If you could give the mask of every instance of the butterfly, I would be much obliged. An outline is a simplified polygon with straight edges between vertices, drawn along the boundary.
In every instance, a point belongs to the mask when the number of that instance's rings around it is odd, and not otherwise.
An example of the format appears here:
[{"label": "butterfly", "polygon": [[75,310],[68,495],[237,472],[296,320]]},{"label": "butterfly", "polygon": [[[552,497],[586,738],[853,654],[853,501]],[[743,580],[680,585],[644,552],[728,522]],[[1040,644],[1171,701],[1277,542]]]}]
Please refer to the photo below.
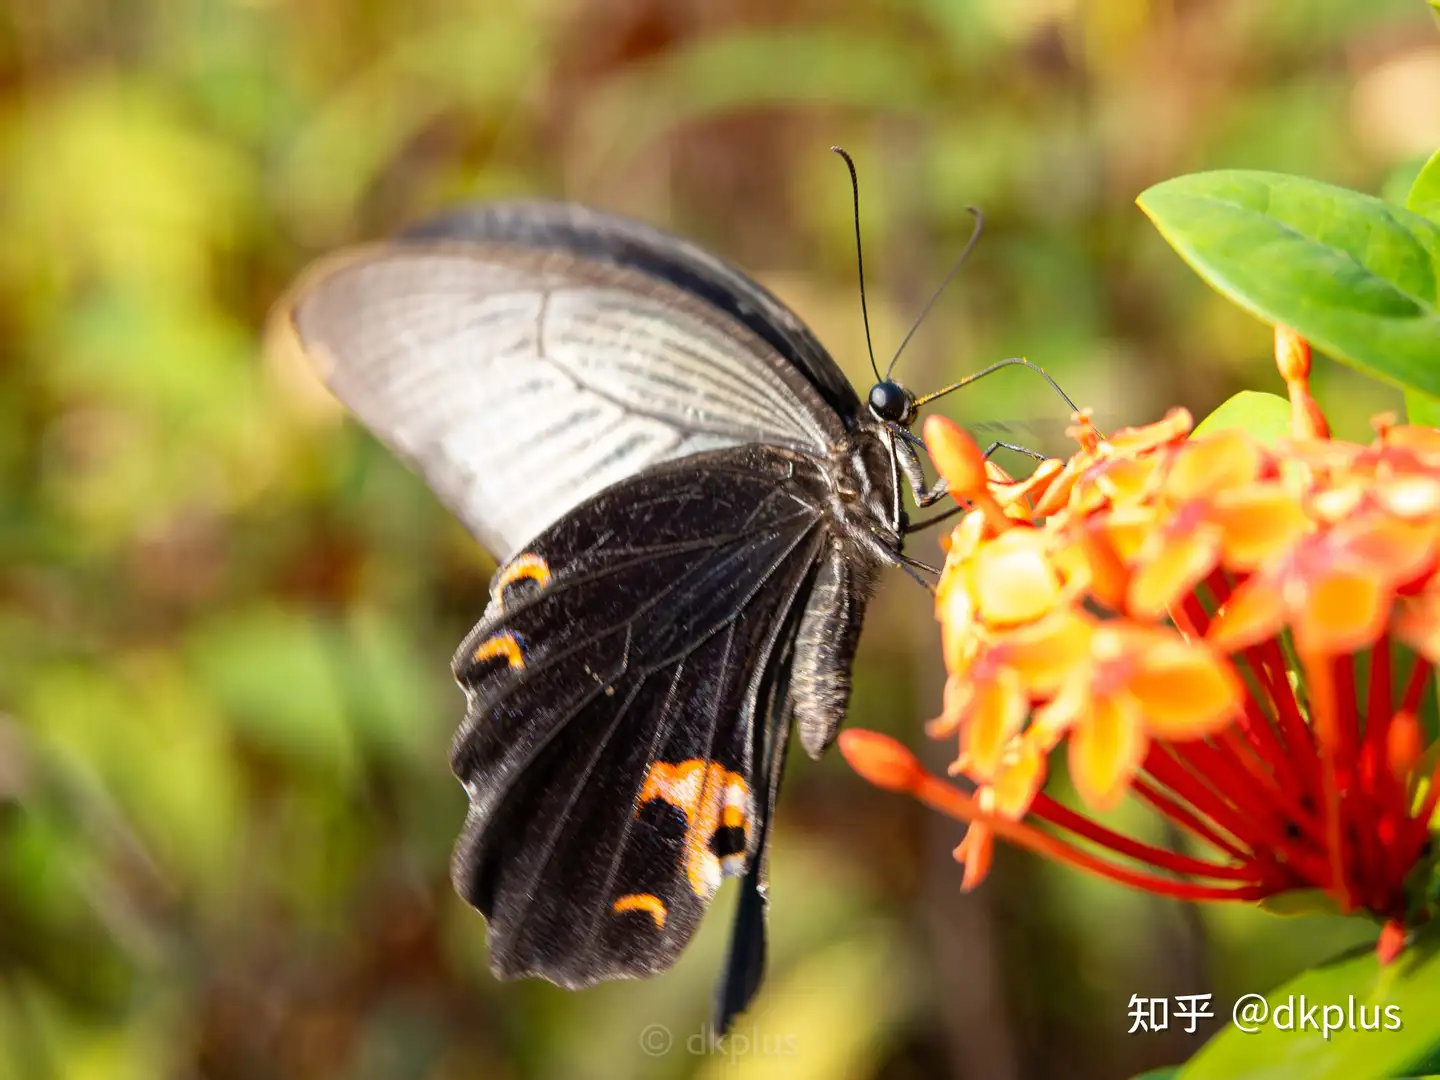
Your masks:
[{"label": "butterfly", "polygon": [[717,1026],[722,1033],[757,993],[765,966],[766,850],[791,729],[813,759],[833,743],[846,712],[861,621],[882,569],[906,563],[902,476],[919,506],[935,503],[944,485],[927,486],[911,425],[922,400],[885,376],[862,401],[823,346],[787,306],[742,272],[692,243],[641,223],[568,203],[520,202],[469,206],[443,214],[389,241],[338,252],[304,273],[284,308],[295,335],[335,396],[420,476],[498,562],[487,609],[454,654],[453,673],[467,701],[450,760],[470,802],[451,868],[456,891],[487,918],[491,967],[499,978],[541,977],[568,989],[666,971],[683,951],[724,877],[742,878],[729,958],[717,992]]}]

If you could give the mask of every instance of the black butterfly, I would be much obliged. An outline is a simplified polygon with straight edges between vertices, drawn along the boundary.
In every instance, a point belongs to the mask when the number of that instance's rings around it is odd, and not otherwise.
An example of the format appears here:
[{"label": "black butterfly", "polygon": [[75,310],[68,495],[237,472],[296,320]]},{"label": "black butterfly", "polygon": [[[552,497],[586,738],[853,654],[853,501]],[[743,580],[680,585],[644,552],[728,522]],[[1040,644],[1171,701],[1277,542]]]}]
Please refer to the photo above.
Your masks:
[{"label": "black butterfly", "polygon": [[718,995],[720,1029],[749,1004],[764,971],[766,841],[792,722],[812,758],[831,745],[845,714],[861,620],[881,567],[903,563],[902,472],[921,506],[933,502],[908,428],[920,399],[883,377],[863,404],[824,348],[786,306],[744,274],[697,247],[651,227],[569,204],[525,203],[470,207],[433,220],[388,243],[355,249],[318,265],[296,291],[290,320],[334,393],[421,476],[480,541],[501,560],[487,610],[456,653],[453,668],[468,705],[451,757],[471,804],[452,867],[456,890],[488,918],[492,969],[501,978],[539,976],[569,988],[667,970],[685,947],[724,876],[744,876],[730,958]]}]

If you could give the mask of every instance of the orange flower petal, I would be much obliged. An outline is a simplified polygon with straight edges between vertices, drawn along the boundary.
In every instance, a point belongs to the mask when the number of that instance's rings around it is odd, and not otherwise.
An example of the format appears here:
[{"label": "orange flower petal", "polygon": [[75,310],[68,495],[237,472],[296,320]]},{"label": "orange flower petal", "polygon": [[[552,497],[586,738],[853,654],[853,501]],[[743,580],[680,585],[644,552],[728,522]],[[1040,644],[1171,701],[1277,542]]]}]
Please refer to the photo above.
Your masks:
[{"label": "orange flower petal", "polygon": [[1191,531],[1177,535],[1155,534],[1159,540],[1159,551],[1137,568],[1131,578],[1126,598],[1126,608],[1134,614],[1152,619],[1159,619],[1170,606],[1195,587],[1219,562],[1221,532],[1212,526],[1202,525]]},{"label": "orange flower petal", "polygon": [[930,456],[938,472],[947,482],[950,493],[955,496],[967,496],[984,489],[986,482],[985,458],[969,434],[956,423],[943,415],[932,414],[926,417],[923,426],[923,438]]},{"label": "orange flower petal", "polygon": [[1135,702],[1122,695],[1096,700],[1090,713],[1071,733],[1069,758],[1072,777],[1082,798],[1098,811],[1113,808],[1127,791],[1131,779],[1143,760],[1148,744],[1148,738]]},{"label": "orange flower petal", "polygon": [[1440,591],[1433,586],[1416,595],[1399,598],[1392,617],[1392,630],[1398,639],[1433,664],[1440,664]]},{"label": "orange flower petal", "polygon": [[975,561],[974,577],[980,617],[991,626],[1006,626],[1033,621],[1053,609],[1060,596],[1060,582],[1046,551],[1046,534],[1037,529],[1017,527],[997,537],[978,552]]},{"label": "orange flower petal", "polygon": [[1045,489],[1044,493],[1037,496],[1035,502],[1035,517],[1040,518],[1050,517],[1065,507],[1069,502],[1076,482],[1087,466],[1077,455],[1068,460],[1062,469]]},{"label": "orange flower petal", "polygon": [[1391,605],[1391,596],[1385,583],[1373,574],[1345,569],[1337,569],[1308,581],[1304,601],[1292,617],[1297,646],[1304,652],[1332,655],[1356,651],[1373,643],[1384,629]]},{"label": "orange flower petal", "polygon": [[1106,515],[1100,525],[1110,545],[1121,560],[1128,564],[1134,563],[1157,527],[1157,513],[1152,507],[1120,507]]},{"label": "orange flower petal", "polygon": [[1401,710],[1394,715],[1387,732],[1386,759],[1392,775],[1401,783],[1405,783],[1424,753],[1424,733],[1415,715],[1409,711]]},{"label": "orange flower petal", "polygon": [[1105,441],[1108,452],[1118,455],[1138,454],[1185,438],[1193,428],[1193,418],[1187,410],[1178,407],[1170,410],[1162,420],[1148,425],[1122,429],[1116,432]]},{"label": "orange flower petal", "polygon": [[1405,519],[1418,519],[1440,515],[1440,478],[1429,475],[1416,475],[1396,478],[1380,486],[1375,493],[1376,501],[1390,513]]},{"label": "orange flower petal", "polygon": [[954,858],[964,866],[961,889],[969,892],[979,885],[988,874],[993,860],[994,837],[990,827],[977,823],[971,823],[961,843],[953,850]]},{"label": "orange flower petal", "polygon": [[1404,425],[1390,428],[1384,434],[1384,441],[1387,446],[1410,449],[1424,454],[1440,456],[1440,429],[1410,425]]},{"label": "orange flower petal", "polygon": [[937,589],[937,600],[942,602],[936,616],[941,624],[942,650],[947,670],[953,672],[965,670],[969,664],[980,628],[977,623],[975,604],[968,590],[962,586],[952,586],[944,591],[942,599]]},{"label": "orange flower petal", "polygon": [[1086,665],[1071,671],[1052,700],[1034,710],[1031,726],[1026,731],[1027,736],[1048,739],[1050,746],[1055,745],[1064,734],[1087,715],[1091,707],[1090,670]]},{"label": "orange flower petal", "polygon": [[996,639],[994,650],[1005,665],[1017,672],[1032,695],[1042,698],[1055,693],[1070,674],[1087,661],[1090,650],[1093,624],[1089,618],[1072,609],[1062,608],[1036,623],[1007,632]]},{"label": "orange flower petal", "polygon": [[1144,500],[1153,490],[1159,479],[1160,459],[1154,456],[1140,457],[1121,456],[1107,461],[1094,475],[1095,486],[1113,504],[1119,506]]},{"label": "orange flower petal", "polygon": [[1242,487],[1254,481],[1260,469],[1260,451],[1248,435],[1240,431],[1226,430],[1209,437],[1188,442],[1176,455],[1164,483],[1165,495],[1177,501],[1186,501]]},{"label": "orange flower petal", "polygon": [[996,670],[991,678],[975,681],[965,731],[965,752],[969,761],[969,773],[977,780],[988,781],[995,775],[1005,750],[1011,739],[1022,727],[1028,713],[1028,701],[1017,672],[1003,667]]},{"label": "orange flower petal", "polygon": [[1068,503],[1065,509],[1072,518],[1083,518],[1095,513],[1108,511],[1111,507],[1109,496],[1097,483],[1097,479],[1104,467],[1104,461],[1097,461],[1089,464],[1077,477],[1071,489]]},{"label": "orange flower petal", "polygon": [[1414,522],[1371,514],[1337,531],[1337,538],[1347,553],[1356,556],[1389,580],[1398,583],[1408,582],[1434,562],[1437,542],[1440,537],[1440,526],[1430,521]]},{"label": "orange flower petal", "polygon": [[985,458],[985,470],[988,487],[992,490],[998,486],[1007,486],[1015,483],[1014,478],[1001,465],[991,458]]},{"label": "orange flower petal", "polygon": [[1257,575],[1238,586],[1217,614],[1205,636],[1214,647],[1228,655],[1275,635],[1283,625],[1286,612],[1283,599],[1276,583],[1265,577]]},{"label": "orange flower petal", "polygon": [[1087,592],[1103,605],[1114,610],[1122,609],[1129,582],[1129,570],[1112,543],[1109,530],[1100,525],[1087,522],[1069,532],[1073,544],[1056,552],[1055,562],[1068,589],[1078,593]]},{"label": "orange flower petal", "polygon": [[[952,532],[945,570],[945,576],[950,576],[971,559],[983,540],[984,526],[984,515],[973,511],[964,515]],[[944,586],[944,577],[940,586]]]},{"label": "orange flower petal", "polygon": [[1020,819],[1029,809],[1044,782],[1046,771],[1046,753],[1029,740],[1021,739],[1016,741],[995,778],[993,785],[995,813],[1014,820]]},{"label": "orange flower petal", "polygon": [[1078,442],[1083,454],[1094,454],[1103,438],[1093,422],[1093,409],[1086,407],[1071,415],[1071,425],[1067,427],[1066,434]]},{"label": "orange flower petal", "polygon": [[1148,649],[1129,682],[1128,690],[1137,703],[1147,727],[1154,736],[1169,740],[1197,738],[1213,734],[1230,723],[1238,711],[1244,692],[1243,686],[1230,664],[1204,644],[1186,642],[1178,639]]},{"label": "orange flower petal", "polygon": [[1009,512],[1012,506],[1025,506],[1029,517],[1029,507],[1032,502],[1041,498],[1065,469],[1065,462],[1055,459],[1048,459],[1041,462],[1026,479],[1000,487],[991,489],[998,503]]},{"label": "orange flower petal", "polygon": [[966,717],[973,692],[973,681],[966,677],[953,674],[947,678],[944,689],[941,715],[927,723],[925,728],[926,734],[932,738],[948,737],[957,733]]},{"label": "orange flower petal", "polygon": [[1264,483],[1217,496],[1211,505],[1209,519],[1222,530],[1225,565],[1233,570],[1250,570],[1263,563],[1281,557],[1314,527],[1295,495],[1281,483]]}]

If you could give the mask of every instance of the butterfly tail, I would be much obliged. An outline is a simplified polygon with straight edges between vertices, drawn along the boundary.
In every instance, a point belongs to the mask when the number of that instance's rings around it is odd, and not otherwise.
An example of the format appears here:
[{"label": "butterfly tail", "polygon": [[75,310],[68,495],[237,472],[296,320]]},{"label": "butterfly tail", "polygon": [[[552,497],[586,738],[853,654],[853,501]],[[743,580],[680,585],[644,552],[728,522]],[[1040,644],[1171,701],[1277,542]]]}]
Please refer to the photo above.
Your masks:
[{"label": "butterfly tail", "polygon": [[760,815],[756,851],[742,880],[725,966],[716,989],[714,1028],[720,1037],[727,1033],[735,1020],[749,1008],[763,981],[767,958],[767,870],[769,833],[783,773],[793,716],[790,692],[791,655],[786,657],[776,677],[771,680],[765,724],[756,725],[755,759],[760,765],[756,776],[765,777],[764,802]]},{"label": "butterfly tail", "polygon": [[726,963],[716,989],[714,1029],[718,1036],[725,1036],[736,1019],[748,1009],[763,981],[767,951],[767,898],[761,863],[758,859],[743,879]]}]

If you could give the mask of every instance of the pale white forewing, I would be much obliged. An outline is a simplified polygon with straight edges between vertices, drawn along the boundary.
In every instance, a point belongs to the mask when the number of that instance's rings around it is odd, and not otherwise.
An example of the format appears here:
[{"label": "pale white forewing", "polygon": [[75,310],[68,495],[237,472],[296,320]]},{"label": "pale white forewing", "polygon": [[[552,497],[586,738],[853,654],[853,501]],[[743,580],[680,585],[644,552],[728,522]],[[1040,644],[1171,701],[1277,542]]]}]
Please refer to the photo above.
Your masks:
[{"label": "pale white forewing", "polygon": [[361,248],[317,268],[297,289],[289,312],[302,346],[336,396],[401,457],[407,460],[476,537],[498,557],[506,558],[581,501],[648,465],[709,449],[760,441],[823,456],[843,430],[839,416],[774,347],[737,320],[656,276],[558,251],[500,243],[407,243]]}]

